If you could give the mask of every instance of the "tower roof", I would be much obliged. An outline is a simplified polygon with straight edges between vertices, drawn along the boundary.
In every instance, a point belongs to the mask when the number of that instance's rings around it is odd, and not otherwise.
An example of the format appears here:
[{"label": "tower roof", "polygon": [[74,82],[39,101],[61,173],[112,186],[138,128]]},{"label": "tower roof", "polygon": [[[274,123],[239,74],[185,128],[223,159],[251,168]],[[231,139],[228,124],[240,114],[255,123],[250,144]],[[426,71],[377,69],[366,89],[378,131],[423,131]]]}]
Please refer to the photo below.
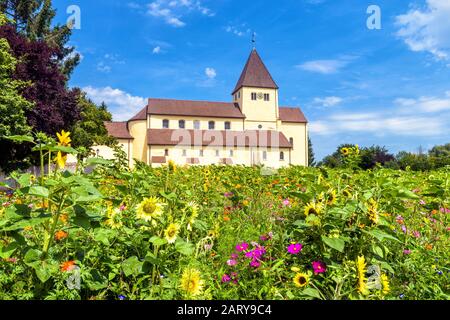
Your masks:
[{"label": "tower roof", "polygon": [[270,74],[256,50],[257,49],[253,49],[249,57],[240,77],[232,94],[239,90],[242,86],[265,88],[278,89],[277,85]]}]

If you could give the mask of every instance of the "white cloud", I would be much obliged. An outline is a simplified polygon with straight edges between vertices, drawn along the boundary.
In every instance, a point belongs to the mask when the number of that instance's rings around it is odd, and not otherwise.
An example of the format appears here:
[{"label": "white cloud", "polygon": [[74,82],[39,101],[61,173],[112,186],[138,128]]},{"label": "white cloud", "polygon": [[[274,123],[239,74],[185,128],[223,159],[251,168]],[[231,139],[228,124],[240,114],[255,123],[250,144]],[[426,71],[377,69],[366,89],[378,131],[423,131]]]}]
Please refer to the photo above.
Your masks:
[{"label": "white cloud", "polygon": [[213,68],[207,67],[205,70],[205,72],[206,76],[210,79],[214,79],[217,75],[216,70]]},{"label": "white cloud", "polygon": [[450,5],[450,1],[446,0],[426,0],[426,9],[412,9],[407,13],[396,17],[396,23],[399,28],[397,36],[403,39],[410,49],[417,52],[422,51],[431,53],[436,59],[443,60],[448,60],[450,56]]},{"label": "white cloud", "polygon": [[141,9],[141,5],[135,2],[130,2],[126,4],[128,5],[127,6],[132,9]]},{"label": "white cloud", "polygon": [[348,60],[311,60],[313,61],[308,61],[300,65],[297,65],[296,67],[307,71],[319,73],[324,74],[330,74],[339,72],[342,68],[346,66],[349,62]]},{"label": "white cloud", "polygon": [[251,30],[247,27],[246,26],[245,22],[244,24],[238,25],[240,26],[228,25],[228,26],[224,28],[226,32],[231,33],[239,37],[241,37],[245,35],[249,35],[251,32]]},{"label": "white cloud", "polygon": [[162,47],[158,46],[154,48],[152,52],[154,53],[152,54],[157,54],[161,53],[161,48]]},{"label": "white cloud", "polygon": [[405,108],[405,111],[409,112],[416,111],[414,112],[430,113],[434,113],[449,110],[450,112],[450,92],[446,92],[445,97],[421,97],[417,99],[413,99],[399,98],[394,101],[397,105]]},{"label": "white cloud", "polygon": [[201,13],[203,15],[211,17],[215,15],[209,8],[203,6],[200,1],[182,0],[157,0],[147,5],[147,14],[156,17],[163,19],[166,23],[174,27],[183,27],[187,24],[181,20],[184,15],[193,11]]},{"label": "white cloud", "polygon": [[329,96],[331,97],[319,98],[314,98],[314,101],[312,101],[316,104],[320,104],[322,106],[327,107],[331,107],[340,104],[343,100],[342,98],[334,96]]},{"label": "white cloud", "polygon": [[114,121],[124,121],[128,120],[133,116],[146,105],[146,100],[142,97],[137,96],[133,96],[119,89],[114,89],[110,87],[96,88],[91,86],[87,86],[82,89],[94,103],[99,104],[103,102],[107,104],[109,110],[113,115]]},{"label": "white cloud", "polygon": [[108,65],[107,65],[102,61],[97,64],[97,70],[104,73],[108,73],[111,72],[112,68]]}]

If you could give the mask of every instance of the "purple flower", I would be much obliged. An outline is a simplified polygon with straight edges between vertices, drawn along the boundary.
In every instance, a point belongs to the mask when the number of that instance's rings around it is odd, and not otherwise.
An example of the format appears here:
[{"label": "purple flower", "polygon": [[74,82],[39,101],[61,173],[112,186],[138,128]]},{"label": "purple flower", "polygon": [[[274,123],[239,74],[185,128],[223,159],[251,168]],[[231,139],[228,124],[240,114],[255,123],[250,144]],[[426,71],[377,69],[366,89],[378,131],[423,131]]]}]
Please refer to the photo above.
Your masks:
[{"label": "purple flower", "polygon": [[119,300],[124,300],[127,298],[123,295],[120,295],[118,296]]},{"label": "purple flower", "polygon": [[292,244],[288,246],[287,251],[291,254],[296,255],[301,252],[302,248],[302,244],[296,243],[297,244]]},{"label": "purple flower", "polygon": [[236,246],[236,250],[239,252],[242,252],[247,250],[249,246],[247,243],[243,242],[244,243],[239,244]]},{"label": "purple flower", "polygon": [[229,282],[231,279],[231,278],[228,274],[224,274],[222,277],[222,282],[225,283]]},{"label": "purple flower", "polygon": [[230,266],[235,266],[237,265],[237,261],[235,259],[231,259],[227,261],[227,265]]},{"label": "purple flower", "polygon": [[245,255],[246,258],[249,258],[258,259],[262,257],[262,255],[266,253],[266,249],[265,251],[264,247],[261,247],[248,252]]},{"label": "purple flower", "polygon": [[407,255],[411,254],[411,250],[407,249],[404,249],[406,250],[403,250],[403,254]]},{"label": "purple flower", "polygon": [[407,229],[405,225],[402,225],[401,230],[402,228],[403,233],[406,233],[407,231]]},{"label": "purple flower", "polygon": [[256,268],[258,268],[260,266],[260,262],[256,259],[254,259],[250,262],[250,266]]},{"label": "purple flower", "polygon": [[405,295],[404,294],[400,294],[399,297],[401,299],[403,299]]},{"label": "purple flower", "polygon": [[326,264],[324,262],[320,261],[315,261],[311,263],[314,271],[314,275],[315,273],[316,275],[321,273],[325,273],[327,269],[326,268]]}]

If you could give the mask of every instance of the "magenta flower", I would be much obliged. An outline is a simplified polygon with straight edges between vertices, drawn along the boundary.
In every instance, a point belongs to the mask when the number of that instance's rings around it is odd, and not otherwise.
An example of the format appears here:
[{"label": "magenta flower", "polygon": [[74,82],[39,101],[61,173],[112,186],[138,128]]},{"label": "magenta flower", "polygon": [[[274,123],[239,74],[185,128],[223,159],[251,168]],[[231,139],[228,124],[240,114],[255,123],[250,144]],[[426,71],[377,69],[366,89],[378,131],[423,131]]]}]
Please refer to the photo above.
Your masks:
[{"label": "magenta flower", "polygon": [[260,262],[256,259],[254,259],[250,262],[250,266],[256,268],[258,268],[260,266]]},{"label": "magenta flower", "polygon": [[237,265],[237,261],[235,259],[231,259],[227,261],[227,265],[230,266],[235,266]]},{"label": "magenta flower", "polygon": [[403,252],[403,254],[407,255],[411,254],[411,250],[407,249],[406,248]]},{"label": "magenta flower", "polygon": [[265,241],[269,240],[269,237],[265,235],[261,235],[260,238],[261,241]]},{"label": "magenta flower", "polygon": [[234,253],[232,254],[231,255],[231,259],[238,259],[239,257],[239,255],[235,253]]},{"label": "magenta flower", "polygon": [[231,277],[229,275],[225,274],[222,276],[222,281],[223,283],[227,283],[227,282],[231,281]]},{"label": "magenta flower", "polygon": [[263,247],[259,247],[255,249],[246,253],[245,256],[247,258],[260,259],[266,252],[265,248]]},{"label": "magenta flower", "polygon": [[242,252],[247,250],[249,246],[247,243],[243,242],[244,243],[239,244],[236,246],[236,250],[239,252]]},{"label": "magenta flower", "polygon": [[229,198],[233,196],[234,194],[231,192],[228,192],[224,193],[224,196],[227,198]]},{"label": "magenta flower", "polygon": [[290,204],[290,203],[289,199],[284,199],[286,200],[282,200],[284,201],[282,202],[284,206],[289,206]]},{"label": "magenta flower", "polygon": [[295,255],[301,252],[302,248],[302,244],[296,243],[297,244],[292,244],[288,246],[287,251],[291,254]]},{"label": "magenta flower", "polygon": [[327,269],[325,263],[321,261],[315,261],[311,263],[314,270],[314,274],[316,274],[316,275],[321,273],[325,273]]}]

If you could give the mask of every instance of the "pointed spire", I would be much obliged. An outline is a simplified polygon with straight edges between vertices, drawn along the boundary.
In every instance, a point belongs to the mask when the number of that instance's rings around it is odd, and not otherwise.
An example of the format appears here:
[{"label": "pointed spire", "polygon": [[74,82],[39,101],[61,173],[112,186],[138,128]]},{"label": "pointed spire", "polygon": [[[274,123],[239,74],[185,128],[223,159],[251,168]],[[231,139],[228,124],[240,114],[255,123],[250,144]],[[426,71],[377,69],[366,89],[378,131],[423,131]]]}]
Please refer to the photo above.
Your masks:
[{"label": "pointed spire", "polygon": [[263,62],[255,48],[254,47],[249,57],[240,77],[232,94],[239,90],[242,86],[251,87],[264,88],[279,89]]}]

